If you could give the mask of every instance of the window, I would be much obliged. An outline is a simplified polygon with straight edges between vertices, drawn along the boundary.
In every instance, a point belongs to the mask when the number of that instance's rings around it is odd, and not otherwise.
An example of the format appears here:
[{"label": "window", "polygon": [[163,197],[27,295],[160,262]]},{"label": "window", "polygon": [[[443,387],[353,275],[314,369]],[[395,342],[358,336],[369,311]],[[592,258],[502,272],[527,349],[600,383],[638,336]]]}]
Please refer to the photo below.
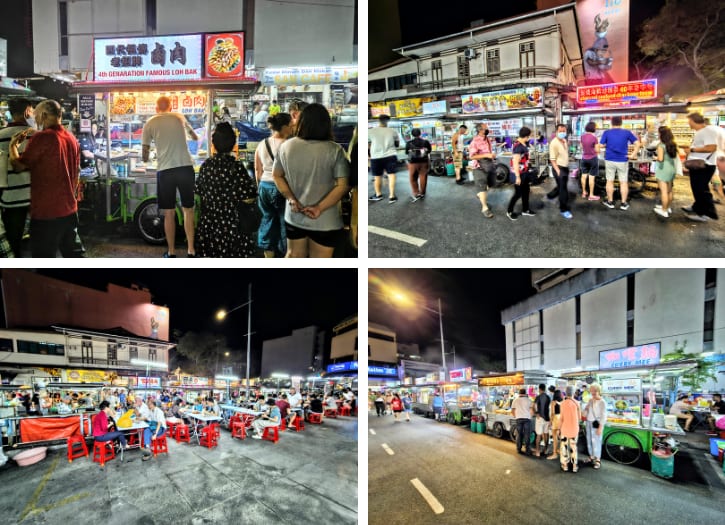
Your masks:
[{"label": "window", "polygon": [[395,337],[393,336],[388,335],[379,333],[369,332],[368,337],[370,339],[374,339],[386,341],[395,342]]},{"label": "window", "polygon": [[705,291],[704,320],[703,333],[703,351],[712,351],[714,343],[714,328],[715,306],[717,279],[717,268],[706,268]]},{"label": "window", "polygon": [[634,323],[635,291],[635,274],[631,274],[627,276],[627,337],[626,342],[627,346],[634,346]]},{"label": "window", "polygon": [[62,1],[58,3],[59,9],[59,25],[60,47],[60,56],[68,56],[68,32],[67,1]]},{"label": "window", "polygon": [[147,34],[156,34],[157,26],[157,15],[156,17],[157,9],[156,0],[146,0],[146,18]]},{"label": "window", "polygon": [[516,341],[516,321],[512,322],[512,336],[513,358],[513,368],[516,369],[517,367],[517,362]]},{"label": "window", "polygon": [[519,44],[520,58],[520,74],[521,78],[529,78],[535,76],[535,41],[531,41]]},{"label": "window", "polygon": [[582,345],[581,342],[581,297],[576,295],[575,300],[575,319],[576,341],[576,355],[575,357],[577,365],[581,364]]},{"label": "window", "polygon": [[64,356],[64,345],[52,343],[17,340],[18,348],[18,352],[43,355],[60,356]]},{"label": "window", "polygon": [[114,342],[108,342],[107,345],[107,358],[108,364],[117,364],[118,360],[118,345]]},{"label": "window", "polygon": [[458,56],[458,74],[459,80],[464,79],[470,79],[470,61],[464,56]]},{"label": "window", "polygon": [[6,339],[0,338],[0,351],[11,352],[13,352],[13,340],[11,339]]},{"label": "window", "polygon": [[707,289],[716,287],[717,281],[717,268],[706,268],[706,284],[705,288]]},{"label": "window", "polygon": [[393,77],[388,77],[387,81],[388,85],[388,90],[398,90],[402,89],[406,86],[416,84],[417,78],[417,73],[412,73],[410,74],[406,74],[400,75]]},{"label": "window", "polygon": [[539,326],[540,352],[541,358],[539,363],[543,366],[544,364],[544,340],[543,323],[544,325],[543,316],[543,309],[539,313]]},{"label": "window", "polygon": [[154,345],[150,345],[148,351],[148,359],[151,361],[155,361],[157,357],[157,349]]},{"label": "window", "polygon": [[442,66],[442,62],[439,58],[439,60],[433,60],[431,63],[431,70],[432,80],[434,87],[441,87],[443,79]]},{"label": "window", "polygon": [[138,348],[136,344],[133,344],[129,345],[129,360],[138,358]]},{"label": "window", "polygon": [[486,69],[488,75],[496,75],[500,74],[500,49],[498,48],[486,50]]},{"label": "window", "polygon": [[81,358],[83,363],[93,363],[93,344],[89,337],[88,339],[85,336],[81,342]]},{"label": "window", "polygon": [[380,93],[386,91],[386,79],[379,79],[375,80],[368,80],[368,93]]}]

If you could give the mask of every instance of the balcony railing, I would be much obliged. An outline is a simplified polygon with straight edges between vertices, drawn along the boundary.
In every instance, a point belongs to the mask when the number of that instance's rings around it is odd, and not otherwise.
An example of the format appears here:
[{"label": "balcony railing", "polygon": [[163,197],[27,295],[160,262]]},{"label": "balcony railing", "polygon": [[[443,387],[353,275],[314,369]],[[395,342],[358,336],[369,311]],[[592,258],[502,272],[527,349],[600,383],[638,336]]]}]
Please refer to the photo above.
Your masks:
[{"label": "balcony railing", "polygon": [[[68,356],[68,362],[72,364],[82,364],[115,367],[133,368],[144,369],[144,366],[136,365],[127,360],[110,360],[106,358],[92,357]],[[164,364],[163,361],[159,361],[159,364]]]},{"label": "balcony railing", "polygon": [[559,72],[557,69],[546,67],[532,67],[528,68],[520,68],[508,70],[504,70],[497,73],[486,73],[462,77],[454,77],[408,85],[407,89],[409,93],[439,89],[453,89],[464,86],[470,86],[499,81],[534,80],[534,79],[557,80]]}]

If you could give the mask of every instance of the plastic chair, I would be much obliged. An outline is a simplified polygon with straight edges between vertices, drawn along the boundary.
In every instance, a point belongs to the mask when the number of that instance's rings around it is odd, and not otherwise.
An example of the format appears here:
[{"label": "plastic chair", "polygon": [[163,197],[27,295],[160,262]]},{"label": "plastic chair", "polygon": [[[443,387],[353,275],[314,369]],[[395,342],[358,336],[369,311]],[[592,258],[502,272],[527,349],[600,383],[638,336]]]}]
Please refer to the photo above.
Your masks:
[{"label": "plastic chair", "polygon": [[217,446],[218,442],[215,429],[211,425],[202,429],[199,442],[201,446],[205,446],[210,449]]},{"label": "plastic chair", "polygon": [[220,425],[219,423],[211,423],[211,427],[214,432],[216,440],[218,441],[219,440],[221,436]]},{"label": "plastic chair", "polygon": [[351,410],[349,406],[342,406],[339,410],[339,415],[342,416],[350,416],[351,414]]},{"label": "plastic chair", "polygon": [[151,450],[155,458],[159,453],[164,453],[168,455],[168,449],[166,435],[165,433],[164,435],[160,436],[155,439],[152,439],[151,444]]},{"label": "plastic chair", "polygon": [[[262,435],[262,439],[271,441],[276,444],[279,439],[279,426],[275,426],[271,427],[265,427]],[[272,431],[272,433],[269,432]]]},{"label": "plastic chair", "polygon": [[304,424],[303,417],[299,416],[297,417],[296,417],[291,428],[296,428],[294,429],[298,432],[304,430]]},{"label": "plastic chair", "polygon": [[93,454],[93,462],[99,462],[102,467],[104,467],[106,461],[115,458],[115,453],[112,441],[98,442],[100,441],[94,441]]},{"label": "plastic chair", "polygon": [[322,424],[322,414],[313,412],[309,412],[308,417],[308,421],[309,423],[318,424]]},{"label": "plastic chair", "polygon": [[175,431],[176,425],[179,423],[175,423],[169,422],[167,419],[167,433],[173,437],[174,435],[175,437]]},{"label": "plastic chair", "polygon": [[129,435],[128,440],[128,445],[131,446],[138,446],[143,447],[144,443],[142,442],[144,441],[143,434],[140,434],[140,440],[139,438],[139,434],[135,432]]},{"label": "plastic chair", "polygon": [[176,441],[180,443],[183,442],[190,443],[190,437],[189,426],[185,424],[176,424],[176,433],[175,437]]},{"label": "plastic chair", "polygon": [[287,428],[287,423],[286,418],[281,418],[279,425],[279,431],[285,431]]},{"label": "plastic chair", "polygon": [[85,442],[85,438],[81,434],[76,434],[68,438],[67,443],[67,450],[68,460],[70,464],[76,458],[88,456],[88,449]]},{"label": "plastic chair", "polygon": [[333,418],[337,418],[338,413],[337,409],[326,408],[324,411],[324,416],[327,417]]},{"label": "plastic chair", "polygon": [[242,440],[246,438],[246,428],[243,421],[235,421],[232,425],[232,438],[236,437],[242,439]]}]

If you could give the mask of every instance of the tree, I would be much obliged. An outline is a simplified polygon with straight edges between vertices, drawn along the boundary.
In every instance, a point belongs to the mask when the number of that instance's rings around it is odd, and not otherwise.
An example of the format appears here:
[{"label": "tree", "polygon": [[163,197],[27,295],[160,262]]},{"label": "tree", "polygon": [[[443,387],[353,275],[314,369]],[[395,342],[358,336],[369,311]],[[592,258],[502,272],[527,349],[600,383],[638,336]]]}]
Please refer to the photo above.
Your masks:
[{"label": "tree", "polygon": [[194,372],[212,375],[217,372],[219,363],[223,363],[226,354],[231,352],[224,336],[207,332],[198,333],[194,332],[187,332],[179,338],[176,348],[177,353],[187,359],[193,366]]},{"label": "tree", "polygon": [[700,391],[703,385],[709,380],[717,381],[716,370],[717,372],[717,363],[710,361],[705,361],[701,353],[686,353],[687,340],[680,346],[678,341],[675,342],[673,352],[663,355],[660,362],[674,362],[686,360],[696,361],[696,365],[682,374],[680,378],[681,385],[688,388],[692,392]]},{"label": "tree", "polygon": [[725,46],[725,33],[722,29],[722,25],[725,20],[725,3],[711,0],[668,0],[657,16],[646,21],[642,27],[642,34],[637,43],[642,55],[652,58],[654,64],[673,66],[685,66],[694,74],[705,92],[721,86],[725,80],[725,62],[722,51]]},{"label": "tree", "polygon": [[497,359],[492,358],[490,355],[479,355],[476,360],[475,365],[476,369],[488,372],[506,372],[506,364],[505,360]]}]

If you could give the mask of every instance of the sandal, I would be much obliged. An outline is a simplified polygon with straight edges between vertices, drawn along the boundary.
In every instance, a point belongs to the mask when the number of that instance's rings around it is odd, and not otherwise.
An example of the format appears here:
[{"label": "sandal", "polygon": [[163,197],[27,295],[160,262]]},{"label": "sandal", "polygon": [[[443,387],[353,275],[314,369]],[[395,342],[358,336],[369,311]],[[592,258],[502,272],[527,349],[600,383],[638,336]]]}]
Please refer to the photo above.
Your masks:
[{"label": "sandal", "polygon": [[600,460],[596,459],[595,458],[593,468],[596,469],[600,469],[601,465]]},{"label": "sandal", "polygon": [[584,192],[582,194],[582,198],[585,199],[589,198],[588,197],[588,193]]},{"label": "sandal", "polygon": [[572,472],[577,473],[578,471],[578,465],[573,465],[572,470]]},{"label": "sandal", "polygon": [[560,467],[561,465],[561,470],[565,472],[568,472],[568,465],[565,465],[561,464]]}]

